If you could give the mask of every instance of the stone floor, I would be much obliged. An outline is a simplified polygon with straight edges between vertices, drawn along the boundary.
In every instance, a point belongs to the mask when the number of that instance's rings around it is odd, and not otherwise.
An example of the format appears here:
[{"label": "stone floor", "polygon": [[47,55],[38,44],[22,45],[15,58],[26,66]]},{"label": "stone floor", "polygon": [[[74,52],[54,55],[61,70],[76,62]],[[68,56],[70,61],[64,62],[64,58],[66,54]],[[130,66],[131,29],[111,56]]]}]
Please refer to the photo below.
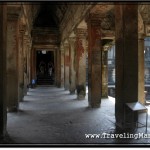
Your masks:
[{"label": "stone floor", "polygon": [[[110,97],[107,99],[102,99],[101,107],[93,109],[88,107],[87,95],[85,100],[77,100],[75,95],[70,95],[69,91],[65,91],[63,88],[49,87],[38,87],[34,89],[29,89],[28,95],[24,97],[24,101],[20,103],[20,110],[16,113],[8,113],[7,131],[8,131],[9,138],[4,141],[2,145],[24,144],[25,145],[31,144],[36,145],[40,144],[49,145],[57,145],[67,144],[68,146],[71,144],[88,145],[93,145],[122,144],[150,144],[150,138],[141,138],[137,139],[131,138],[86,138],[85,134],[103,134],[107,133],[111,134],[116,133],[116,134],[121,133],[125,134],[125,132],[115,129],[115,118],[114,113],[115,105],[115,100]],[[145,133],[145,127],[139,128],[133,133]],[[148,132],[146,133],[150,134],[150,117],[149,115]],[[146,118],[143,115],[142,118]],[[130,134],[127,131],[126,134]],[[146,106],[149,108],[150,106]]]}]

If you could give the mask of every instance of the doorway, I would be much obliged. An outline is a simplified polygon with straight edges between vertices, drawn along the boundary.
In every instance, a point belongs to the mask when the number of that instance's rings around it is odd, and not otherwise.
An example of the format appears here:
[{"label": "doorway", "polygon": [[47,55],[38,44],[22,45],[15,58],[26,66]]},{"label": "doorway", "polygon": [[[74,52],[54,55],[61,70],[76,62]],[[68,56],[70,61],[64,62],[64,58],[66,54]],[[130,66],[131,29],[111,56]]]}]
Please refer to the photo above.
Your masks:
[{"label": "doorway", "polygon": [[55,80],[55,69],[54,65],[55,67],[54,60],[54,51],[42,50],[37,50],[36,53],[36,68],[37,84],[40,85],[53,85]]}]

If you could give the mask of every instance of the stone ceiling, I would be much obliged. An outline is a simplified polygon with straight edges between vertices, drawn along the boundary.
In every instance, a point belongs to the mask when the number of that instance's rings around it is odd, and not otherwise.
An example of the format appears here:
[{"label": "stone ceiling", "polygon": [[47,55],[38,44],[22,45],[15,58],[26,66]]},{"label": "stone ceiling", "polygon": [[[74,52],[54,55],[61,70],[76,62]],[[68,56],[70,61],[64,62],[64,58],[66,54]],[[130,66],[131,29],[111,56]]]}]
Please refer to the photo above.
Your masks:
[{"label": "stone ceiling", "polygon": [[60,23],[61,23],[66,12],[68,8],[69,7],[67,2],[41,2],[39,12],[38,10],[38,14],[35,19],[34,24],[35,27],[54,27],[59,28]]},{"label": "stone ceiling", "polygon": [[[111,2],[108,3],[104,2],[78,2],[40,2],[40,5],[35,5],[34,1],[33,4],[33,16],[33,28],[36,27],[54,27],[60,31],[62,33],[64,29],[64,36],[68,32],[69,34],[69,28],[71,29],[69,26],[71,25],[71,21],[73,22],[72,25],[76,26],[75,25],[75,21],[79,19],[77,17],[81,15],[79,14],[75,15],[77,11],[81,11],[80,9],[78,10],[78,5],[82,6],[83,9],[85,4],[89,4],[94,6],[90,8],[90,13],[99,15],[102,17],[101,24],[102,30],[104,30],[104,34],[106,32],[115,31],[115,21],[114,8],[115,4]],[[139,3],[139,25],[138,23],[139,28],[139,32],[144,32],[146,24],[150,24],[150,5],[147,5],[147,3]],[[83,26],[87,28],[84,20],[81,22],[81,26]],[[73,14],[71,15],[68,14]]]}]

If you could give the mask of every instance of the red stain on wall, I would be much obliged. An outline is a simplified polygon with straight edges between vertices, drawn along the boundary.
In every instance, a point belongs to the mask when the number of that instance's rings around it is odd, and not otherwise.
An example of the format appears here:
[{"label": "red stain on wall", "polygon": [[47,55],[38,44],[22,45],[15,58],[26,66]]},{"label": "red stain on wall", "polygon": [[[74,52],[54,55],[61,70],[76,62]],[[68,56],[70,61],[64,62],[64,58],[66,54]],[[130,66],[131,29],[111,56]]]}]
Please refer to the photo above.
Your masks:
[{"label": "red stain on wall", "polygon": [[77,56],[78,62],[82,56],[83,52],[84,54],[84,49],[82,43],[82,39],[77,38],[76,42],[77,42],[76,46],[77,44]]}]

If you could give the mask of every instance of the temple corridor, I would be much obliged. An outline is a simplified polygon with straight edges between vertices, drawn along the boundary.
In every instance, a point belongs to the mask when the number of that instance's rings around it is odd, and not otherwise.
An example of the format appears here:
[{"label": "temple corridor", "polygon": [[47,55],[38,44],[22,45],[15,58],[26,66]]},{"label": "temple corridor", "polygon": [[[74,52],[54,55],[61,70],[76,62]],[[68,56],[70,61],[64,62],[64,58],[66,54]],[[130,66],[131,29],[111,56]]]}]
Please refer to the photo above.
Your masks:
[{"label": "temple corridor", "polygon": [[[10,140],[5,141],[6,143],[11,144],[54,144],[58,145],[67,144],[101,144],[112,143],[110,144],[121,143],[123,144],[128,143],[142,143],[148,144],[150,141],[150,139],[143,139],[141,138],[137,140],[135,139],[124,139],[102,138],[86,139],[84,134],[91,134],[114,133],[118,133],[120,132],[115,130],[114,102],[116,100],[110,97],[107,99],[102,99],[101,108],[93,109],[88,107],[88,103],[87,96],[85,100],[77,100],[75,95],[70,95],[68,91],[66,91],[62,88],[58,88],[50,86],[42,86],[34,89],[30,89],[26,96],[24,97],[24,101],[20,103],[20,110],[16,113],[8,113],[8,123],[7,127]],[[134,133],[145,133],[145,127],[139,129]],[[150,121],[149,119],[148,132],[150,131]],[[150,108],[150,106],[147,107]]]},{"label": "temple corridor", "polygon": [[[146,99],[146,95],[150,92],[150,82],[148,82],[145,90],[145,80],[150,81],[150,69],[146,69],[146,76],[144,67],[150,68],[150,40],[146,40],[150,35],[150,3],[143,2],[139,3],[135,2],[82,2],[63,1],[57,2],[46,1],[36,2],[0,2],[0,142],[0,146],[4,146],[21,143],[26,144],[69,144],[89,144],[103,144],[133,143],[150,144],[150,122],[148,109],[150,107]],[[145,127],[137,128],[139,122],[145,123],[148,117],[147,130],[148,137],[136,139],[130,138],[120,138],[116,137],[112,138],[88,138],[89,134],[98,136],[108,133],[121,133],[128,134],[128,132],[140,134],[146,133]],[[114,47],[113,55],[115,59],[110,59],[110,51]],[[144,111],[147,114],[145,119]],[[114,98],[110,97],[110,92]],[[108,77],[111,73],[111,78]]]}]

